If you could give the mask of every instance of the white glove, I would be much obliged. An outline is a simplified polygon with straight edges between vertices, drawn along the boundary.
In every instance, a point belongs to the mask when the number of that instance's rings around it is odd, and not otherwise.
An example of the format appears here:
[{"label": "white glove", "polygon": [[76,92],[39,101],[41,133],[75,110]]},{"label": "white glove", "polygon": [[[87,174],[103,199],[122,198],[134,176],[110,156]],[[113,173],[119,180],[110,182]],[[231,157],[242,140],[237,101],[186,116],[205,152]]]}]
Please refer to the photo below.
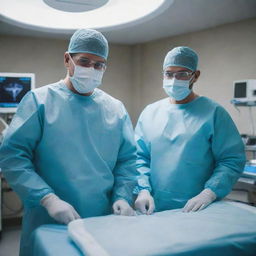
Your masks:
[{"label": "white glove", "polygon": [[216,194],[211,190],[209,189],[204,189],[201,193],[194,197],[189,200],[188,201],[184,207],[183,210],[183,212],[188,212],[192,211],[192,212],[203,209],[213,202],[216,198]]},{"label": "white glove", "polygon": [[43,197],[40,202],[43,207],[45,207],[49,215],[58,222],[61,223],[68,224],[70,221],[81,218],[74,208],[68,203],[62,200],[56,195],[52,193],[50,193]]},{"label": "white glove", "polygon": [[119,215],[132,216],[136,215],[134,210],[133,209],[128,203],[128,202],[122,199],[118,200],[113,204],[113,210],[114,214]]},{"label": "white glove", "polygon": [[149,215],[152,214],[155,209],[154,199],[153,198],[148,190],[141,190],[135,202],[135,209],[140,211],[141,213]]}]

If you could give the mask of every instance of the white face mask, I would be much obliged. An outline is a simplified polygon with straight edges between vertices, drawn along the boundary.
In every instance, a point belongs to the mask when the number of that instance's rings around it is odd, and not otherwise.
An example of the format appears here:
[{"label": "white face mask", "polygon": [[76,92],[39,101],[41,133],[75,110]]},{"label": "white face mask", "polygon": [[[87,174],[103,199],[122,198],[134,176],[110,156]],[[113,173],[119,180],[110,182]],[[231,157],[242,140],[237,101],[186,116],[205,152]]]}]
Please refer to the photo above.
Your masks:
[{"label": "white face mask", "polygon": [[73,76],[69,76],[73,86],[77,92],[82,93],[82,94],[91,92],[96,88],[101,85],[104,72],[104,71],[95,70],[93,67],[89,67],[89,68],[76,65],[74,63],[71,57],[70,57],[74,65],[74,72]]},{"label": "white face mask", "polygon": [[184,99],[191,93],[191,89],[189,89],[190,83],[193,78],[193,76],[191,79],[187,80],[177,80],[176,78],[168,79],[164,79],[163,82],[163,87],[166,93],[172,98],[179,101]]}]

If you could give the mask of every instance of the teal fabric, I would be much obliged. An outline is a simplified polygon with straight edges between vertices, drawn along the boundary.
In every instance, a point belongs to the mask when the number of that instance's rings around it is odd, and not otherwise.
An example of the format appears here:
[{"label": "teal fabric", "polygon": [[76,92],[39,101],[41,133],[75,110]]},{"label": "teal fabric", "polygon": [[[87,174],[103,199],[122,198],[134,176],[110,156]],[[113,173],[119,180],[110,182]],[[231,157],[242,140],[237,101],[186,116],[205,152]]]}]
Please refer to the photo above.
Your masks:
[{"label": "teal fabric", "polygon": [[[256,208],[248,206],[240,206],[240,204],[223,202],[214,203],[207,208],[199,212],[191,213],[184,213],[179,210],[172,210],[155,213],[149,216],[145,215],[141,215],[134,217],[117,216],[111,215],[107,216],[90,218],[79,220],[84,228],[91,233],[96,241],[112,256],[118,256],[122,255],[129,256],[194,256],[255,256],[256,248]],[[79,256],[83,255],[79,248],[68,237],[67,227],[60,225],[43,225],[33,232],[33,255],[42,256],[54,256],[58,255]]]},{"label": "teal fabric", "polygon": [[[97,217],[73,221],[79,223],[89,232],[102,248],[112,256],[118,256],[122,255],[129,256],[255,256],[256,250],[256,207],[242,206],[247,208],[240,208],[240,204],[232,204],[225,202],[216,202],[200,212],[184,213],[180,210],[172,210],[155,213],[152,215],[141,215],[133,217],[119,216],[109,215],[111,216]],[[72,222],[69,225],[70,234],[77,231],[72,229]],[[73,240],[78,244],[77,240]]]},{"label": "teal fabric", "polygon": [[192,71],[196,71],[197,70],[198,62],[198,56],[196,52],[190,48],[185,46],[174,47],[171,51],[169,51],[165,57],[163,65],[163,70],[164,70],[168,67],[174,66],[183,67],[188,69]]},{"label": "teal fabric", "polygon": [[68,52],[71,53],[88,53],[96,55],[101,57],[107,60],[109,51],[109,48],[107,40],[103,35],[103,34],[95,30],[91,29],[78,29],[72,36],[69,43]]},{"label": "teal fabric", "polygon": [[138,121],[135,132],[136,137],[138,154],[137,167],[139,171],[137,192],[142,189],[147,189],[151,191],[154,197],[157,211],[166,210],[184,207],[185,203],[191,198],[197,195],[205,188],[210,188],[216,195],[219,200],[228,194],[243,171],[245,160],[244,146],[236,127],[228,113],[220,105],[205,97],[199,97],[189,103],[185,104],[170,104],[168,97],[146,107],[142,113]]},{"label": "teal fabric", "polygon": [[72,240],[68,237],[67,226],[61,225],[52,225],[44,225],[38,228],[33,232],[32,237],[33,244],[32,249],[34,256],[65,256],[63,255],[72,256],[83,256],[83,254]]},{"label": "teal fabric", "polygon": [[54,222],[48,215],[45,209],[40,206],[40,201],[47,193],[54,192],[63,200],[69,203],[74,207],[81,217],[89,217],[110,214],[112,202],[122,198],[132,204],[133,196],[132,192],[136,183],[136,150],[132,126],[130,119],[122,103],[97,88],[91,96],[83,96],[75,94],[68,89],[64,83],[60,82],[39,88],[26,95],[21,102],[0,150],[0,166],[7,181],[22,199],[25,207],[21,246],[21,255],[29,256],[29,236],[34,229],[40,225]]}]

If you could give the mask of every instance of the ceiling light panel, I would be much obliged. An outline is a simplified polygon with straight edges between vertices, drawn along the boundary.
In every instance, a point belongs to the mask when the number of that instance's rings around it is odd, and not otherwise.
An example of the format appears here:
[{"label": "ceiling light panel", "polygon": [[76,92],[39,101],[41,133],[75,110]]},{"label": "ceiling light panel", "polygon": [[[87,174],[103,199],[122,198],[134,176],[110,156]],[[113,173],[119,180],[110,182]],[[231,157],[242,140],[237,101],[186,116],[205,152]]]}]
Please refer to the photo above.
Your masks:
[{"label": "ceiling light panel", "polygon": [[105,4],[110,0],[43,0],[48,6],[57,10],[68,12],[83,12],[88,11],[102,7]]},{"label": "ceiling light panel", "polygon": [[[102,31],[108,31],[117,28],[128,27],[145,22],[161,13],[169,7],[173,2],[173,0],[101,0],[21,0],[1,0],[0,19],[11,24],[21,27],[34,30],[41,31],[59,33],[69,33],[74,30],[81,28],[91,28],[98,29]],[[85,11],[80,11],[85,7]]]}]

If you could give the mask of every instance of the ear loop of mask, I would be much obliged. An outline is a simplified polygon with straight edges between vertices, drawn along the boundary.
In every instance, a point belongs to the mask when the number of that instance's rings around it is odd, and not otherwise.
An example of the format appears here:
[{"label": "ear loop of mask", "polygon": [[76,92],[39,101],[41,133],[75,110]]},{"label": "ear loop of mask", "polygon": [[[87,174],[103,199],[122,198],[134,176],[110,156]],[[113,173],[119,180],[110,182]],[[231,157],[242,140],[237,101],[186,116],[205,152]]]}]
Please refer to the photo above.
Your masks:
[{"label": "ear loop of mask", "polygon": [[[73,74],[74,74],[76,66],[76,65],[73,60],[70,54],[68,52],[69,58],[71,61],[73,65]],[[69,76],[72,76],[70,74],[70,70],[69,72]]]},{"label": "ear loop of mask", "polygon": [[192,90],[193,86],[194,81],[193,83],[192,81],[194,80],[195,76],[195,71],[194,73],[190,79],[191,81],[189,85],[189,89]]}]

